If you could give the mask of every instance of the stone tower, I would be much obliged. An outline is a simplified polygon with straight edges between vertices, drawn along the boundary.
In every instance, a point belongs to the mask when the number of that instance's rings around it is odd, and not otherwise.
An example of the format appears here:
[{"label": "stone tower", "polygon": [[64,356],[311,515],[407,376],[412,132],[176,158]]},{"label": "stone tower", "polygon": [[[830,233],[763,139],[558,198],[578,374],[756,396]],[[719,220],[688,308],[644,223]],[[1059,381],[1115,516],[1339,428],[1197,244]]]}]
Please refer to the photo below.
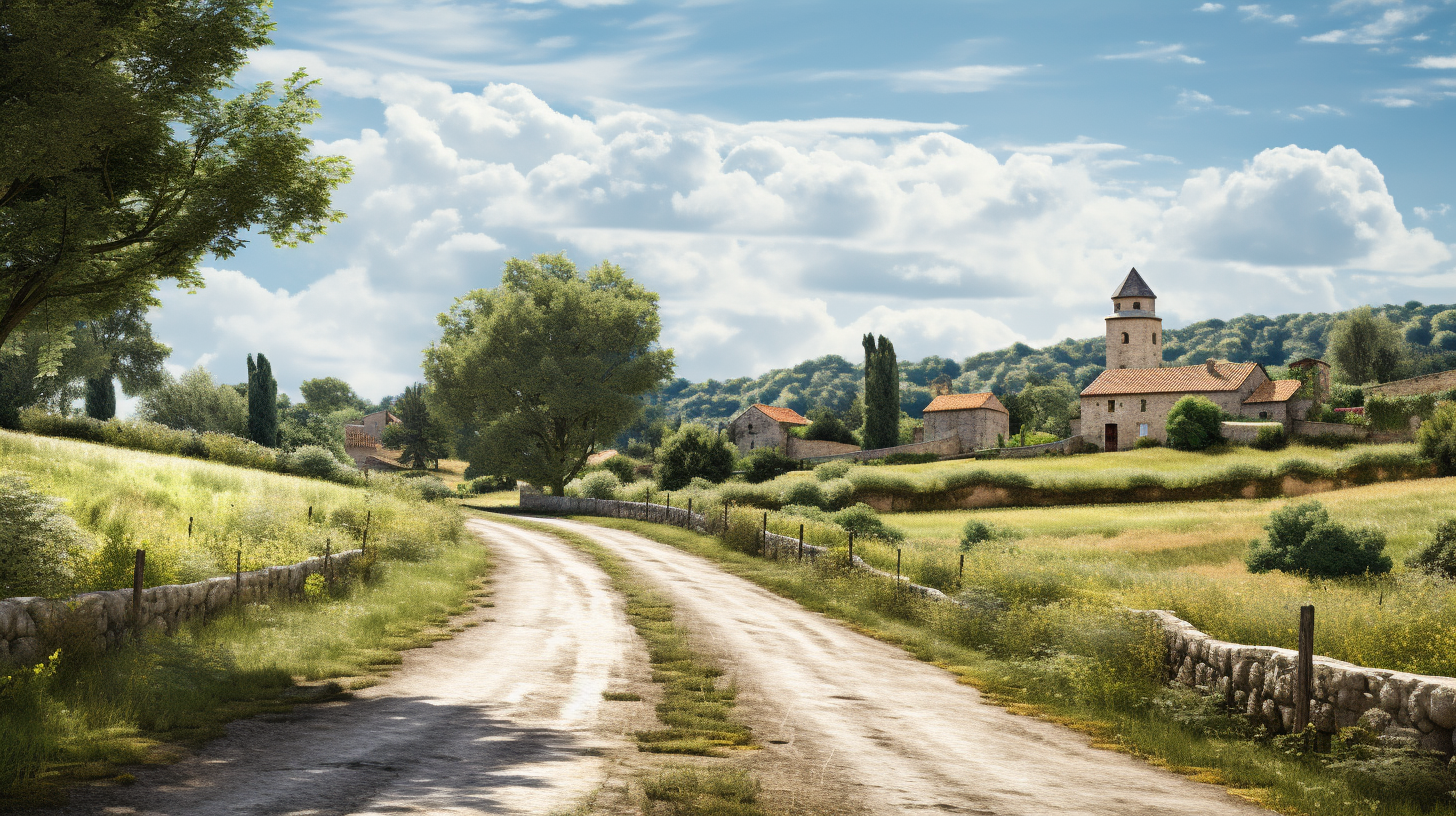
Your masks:
[{"label": "stone tower", "polygon": [[1156,317],[1155,308],[1156,296],[1134,267],[1112,296],[1114,311],[1106,320],[1106,369],[1128,369],[1159,368],[1162,362],[1162,339],[1161,318]]}]

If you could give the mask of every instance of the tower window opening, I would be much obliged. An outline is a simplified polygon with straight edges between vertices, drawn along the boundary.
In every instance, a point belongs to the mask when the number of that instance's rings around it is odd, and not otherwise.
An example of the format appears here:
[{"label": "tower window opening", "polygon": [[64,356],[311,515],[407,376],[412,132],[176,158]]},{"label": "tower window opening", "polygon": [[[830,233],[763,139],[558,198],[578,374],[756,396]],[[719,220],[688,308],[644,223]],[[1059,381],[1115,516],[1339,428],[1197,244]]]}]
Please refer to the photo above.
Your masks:
[{"label": "tower window opening", "polygon": [[1121,336],[1121,340],[1122,344],[1129,344],[1130,341],[1129,334],[1124,331]]},{"label": "tower window opening", "polygon": [[1157,344],[1158,342],[1158,336],[1156,332],[1152,334],[1152,340],[1153,344]]},{"label": "tower window opening", "polygon": [[1147,400],[1143,398],[1140,402],[1140,409],[1143,413],[1147,411]]},{"label": "tower window opening", "polygon": [[1115,400],[1108,400],[1108,404],[1107,411],[1110,413],[1115,411]]},{"label": "tower window opening", "polygon": [[1140,302],[1134,302],[1133,305],[1133,309],[1136,310],[1140,310],[1141,306]]},{"label": "tower window opening", "polygon": [[1115,302],[1115,309],[1116,311],[1120,311],[1122,310],[1122,306],[1121,302]]}]

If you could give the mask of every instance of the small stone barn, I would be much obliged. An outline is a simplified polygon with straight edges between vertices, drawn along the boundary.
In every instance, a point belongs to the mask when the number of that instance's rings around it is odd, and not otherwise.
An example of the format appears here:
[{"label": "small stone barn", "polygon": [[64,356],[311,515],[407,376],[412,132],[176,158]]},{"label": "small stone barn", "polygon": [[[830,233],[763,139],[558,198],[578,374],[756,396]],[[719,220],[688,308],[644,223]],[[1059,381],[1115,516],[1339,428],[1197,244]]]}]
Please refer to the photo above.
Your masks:
[{"label": "small stone barn", "polygon": [[734,440],[742,454],[764,447],[776,447],[783,451],[787,451],[790,427],[811,425],[809,420],[790,408],[757,404],[753,404],[729,424],[730,438]]},{"label": "small stone barn", "polygon": [[924,441],[931,442],[953,438],[957,439],[959,452],[964,453],[996,447],[998,436],[1003,438],[1009,435],[1009,412],[993,393],[947,394],[935,397],[923,411]]},{"label": "small stone barn", "polygon": [[[1110,452],[1132,448],[1138,438],[1149,437],[1165,443],[1167,415],[1175,403],[1185,395],[1205,396],[1229,414],[1284,423],[1288,432],[1291,421],[1302,417],[1302,411],[1293,399],[1303,383],[1296,380],[1271,380],[1260,364],[1220,362],[1210,359],[1204,365],[1158,368],[1105,369],[1081,394],[1080,432],[1083,438]],[[1305,409],[1309,402],[1301,400]]]},{"label": "small stone barn", "polygon": [[356,466],[365,467],[370,457],[376,455],[381,447],[383,430],[387,425],[398,424],[400,419],[387,410],[383,410],[367,415],[361,419],[360,423],[345,425],[345,449],[347,454],[355,460]]}]

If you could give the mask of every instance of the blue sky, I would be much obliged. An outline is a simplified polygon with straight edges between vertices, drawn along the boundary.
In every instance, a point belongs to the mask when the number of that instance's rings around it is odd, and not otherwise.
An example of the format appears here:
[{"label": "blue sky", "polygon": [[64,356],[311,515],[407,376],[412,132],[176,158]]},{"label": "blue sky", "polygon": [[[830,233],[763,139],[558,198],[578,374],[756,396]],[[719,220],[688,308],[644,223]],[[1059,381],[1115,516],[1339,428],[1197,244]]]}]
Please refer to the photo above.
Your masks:
[{"label": "blue sky", "polygon": [[226,381],[240,380],[246,352],[267,352],[286,391],[310,376],[343,376],[369,397],[396,392],[418,377],[419,352],[435,335],[434,316],[467,289],[495,285],[505,257],[564,249],[585,266],[607,256],[663,294],[664,342],[678,350],[679,374],[695,379],[748,375],[829,352],[853,358],[863,331],[888,334],[904,359],[934,353],[957,357],[1008,344],[1098,334],[1112,286],[1134,265],[1158,292],[1169,326],[1211,317],[1345,308],[1370,301],[1456,302],[1456,155],[1456,5],[1446,0],[1312,3],[938,2],[458,2],[277,0],[275,41],[239,78],[249,84],[303,67],[323,81],[317,149],[351,157],[357,177],[337,198],[351,217],[308,248],[281,251],[259,241],[233,258],[208,260],[210,286],[195,296],[167,290],[155,320],[178,368],[203,363]]}]

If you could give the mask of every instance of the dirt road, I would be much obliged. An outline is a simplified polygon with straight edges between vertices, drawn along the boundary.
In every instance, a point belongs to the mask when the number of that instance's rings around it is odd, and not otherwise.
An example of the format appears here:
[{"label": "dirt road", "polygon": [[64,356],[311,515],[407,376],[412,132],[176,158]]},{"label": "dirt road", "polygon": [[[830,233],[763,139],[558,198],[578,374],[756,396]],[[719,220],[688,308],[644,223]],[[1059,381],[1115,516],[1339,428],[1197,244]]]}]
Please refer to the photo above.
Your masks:
[{"label": "dirt road", "polygon": [[490,536],[496,606],[472,613],[483,623],[435,646],[404,653],[404,663],[388,680],[343,703],[303,707],[284,723],[255,719],[231,725],[226,736],[175,767],[138,769],[138,783],[130,787],[83,788],[75,791],[65,814],[145,814],[149,816],[219,816],[223,814],[309,814],[315,816],[392,813],[545,815],[572,808],[602,783],[614,752],[635,751],[624,734],[643,726],[631,721],[633,709],[651,710],[644,704],[605,703],[601,692],[646,681],[646,656],[605,576],[587,557],[547,536],[514,530],[510,536]]},{"label": "dirt road", "polygon": [[614,551],[642,576],[667,592],[695,635],[716,654],[739,689],[739,708],[760,740],[773,740],[758,763],[803,769],[804,774],[765,775],[765,786],[784,802],[808,792],[810,800],[825,801],[804,785],[833,786],[841,793],[840,813],[890,814],[925,811],[971,814],[1044,814],[1114,816],[1197,813],[1203,816],[1269,813],[1214,786],[1196,783],[1118,753],[1091,748],[1083,735],[983,703],[974,689],[956,682],[952,675],[723,571],[706,560],[629,533],[564,521],[543,519],[587,535]]}]

